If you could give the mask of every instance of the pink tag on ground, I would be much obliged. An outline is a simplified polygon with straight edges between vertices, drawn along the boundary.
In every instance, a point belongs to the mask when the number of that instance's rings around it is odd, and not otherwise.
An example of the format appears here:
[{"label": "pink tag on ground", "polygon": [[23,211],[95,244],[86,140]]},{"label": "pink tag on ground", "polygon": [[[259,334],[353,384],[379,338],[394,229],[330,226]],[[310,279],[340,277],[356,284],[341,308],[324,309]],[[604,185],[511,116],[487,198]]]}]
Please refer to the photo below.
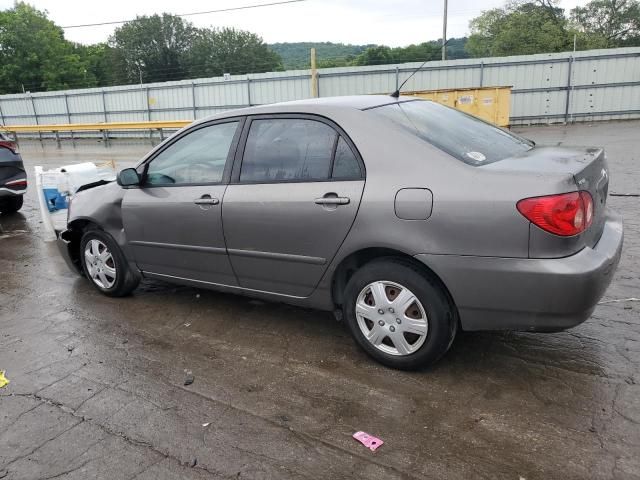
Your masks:
[{"label": "pink tag on ground", "polygon": [[353,437],[371,450],[374,451],[380,446],[384,443],[381,439],[368,434],[365,432],[360,431],[353,434]]}]

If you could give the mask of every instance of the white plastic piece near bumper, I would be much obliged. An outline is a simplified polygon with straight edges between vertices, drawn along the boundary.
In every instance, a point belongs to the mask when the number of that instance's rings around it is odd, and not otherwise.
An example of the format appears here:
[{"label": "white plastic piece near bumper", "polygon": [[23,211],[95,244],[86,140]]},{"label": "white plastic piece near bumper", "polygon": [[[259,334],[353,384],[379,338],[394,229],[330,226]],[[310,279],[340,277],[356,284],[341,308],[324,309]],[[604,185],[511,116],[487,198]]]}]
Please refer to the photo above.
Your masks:
[{"label": "white plastic piece near bumper", "polygon": [[47,207],[43,189],[42,186],[42,182],[43,166],[35,166],[34,168],[36,184],[37,196],[44,230],[43,237],[44,241],[49,242],[55,241],[57,238],[52,218]]}]

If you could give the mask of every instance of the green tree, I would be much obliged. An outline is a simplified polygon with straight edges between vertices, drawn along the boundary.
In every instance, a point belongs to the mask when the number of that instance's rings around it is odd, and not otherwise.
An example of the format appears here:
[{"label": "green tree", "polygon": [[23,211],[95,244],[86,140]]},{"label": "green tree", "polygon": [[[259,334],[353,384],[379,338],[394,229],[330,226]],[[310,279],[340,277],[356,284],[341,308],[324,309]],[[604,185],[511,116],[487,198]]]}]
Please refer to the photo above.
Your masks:
[{"label": "green tree", "polygon": [[401,47],[391,48],[387,46],[377,46],[369,48],[355,58],[351,64],[354,65],[375,65],[410,62],[422,62],[426,60],[436,60],[442,47],[436,42],[426,42],[417,45],[413,44],[406,47]]},{"label": "green tree", "polygon": [[346,66],[350,64],[356,56],[374,45],[356,45],[327,42],[289,42],[285,43],[279,43],[269,44],[269,48],[280,55],[285,69],[306,69],[310,68],[310,49],[315,48],[317,53],[318,63],[326,67],[341,66]]},{"label": "green tree", "polygon": [[572,9],[570,13],[572,23],[578,32],[586,48],[603,48],[640,45],[640,3],[636,0],[593,0],[584,6]]},{"label": "green tree", "polygon": [[126,78],[117,75],[123,69],[118,67],[118,61],[115,51],[105,43],[100,43],[91,45],[74,44],[74,51],[81,59],[83,66],[83,78],[82,85],[77,86],[90,87],[113,85],[126,82]]},{"label": "green tree", "polygon": [[354,65],[372,65],[389,64],[394,63],[392,49],[387,46],[375,46],[369,48],[355,58]]},{"label": "green tree", "polygon": [[474,57],[516,55],[522,55],[546,52],[555,52],[567,50],[572,46],[573,36],[570,32],[562,9],[558,8],[555,0],[542,0],[534,2],[513,2],[502,8],[493,9],[484,12],[470,22],[471,33],[465,48]]},{"label": "green tree", "polygon": [[47,19],[46,14],[23,2],[18,2],[12,8],[0,12],[0,93],[14,93],[22,91],[23,87],[30,91],[63,89],[84,85],[86,65],[84,59],[76,50],[72,43],[64,39],[63,30]]},{"label": "green tree", "polygon": [[123,82],[134,82],[139,81],[141,76],[143,82],[157,82],[184,79],[189,71],[188,54],[191,46],[197,37],[198,31],[192,24],[175,15],[164,13],[162,15],[142,16],[117,28],[109,40],[109,44],[115,51],[112,57],[113,66],[116,77],[121,78]]},{"label": "green tree", "polygon": [[196,34],[188,55],[189,72],[190,76],[219,76],[225,73],[240,74],[283,70],[282,61],[279,55],[271,50],[267,46],[259,36],[250,32],[228,28],[220,29],[201,29]]}]

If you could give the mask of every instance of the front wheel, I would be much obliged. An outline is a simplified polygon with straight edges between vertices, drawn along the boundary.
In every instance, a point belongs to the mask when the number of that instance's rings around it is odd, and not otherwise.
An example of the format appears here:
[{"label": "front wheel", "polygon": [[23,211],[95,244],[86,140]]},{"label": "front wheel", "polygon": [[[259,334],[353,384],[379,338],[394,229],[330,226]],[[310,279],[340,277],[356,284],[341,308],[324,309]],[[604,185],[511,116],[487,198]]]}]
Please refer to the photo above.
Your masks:
[{"label": "front wheel", "polygon": [[18,195],[20,196],[15,196],[7,197],[3,199],[0,199],[0,212],[5,213],[14,213],[18,211],[22,208],[23,204],[23,195]]},{"label": "front wheel", "polygon": [[85,275],[97,290],[108,296],[119,297],[128,295],[136,288],[140,280],[139,275],[131,270],[121,250],[113,238],[107,233],[101,230],[91,229],[83,234],[80,244],[82,265]]},{"label": "front wheel", "polygon": [[343,308],[344,318],[356,342],[372,357],[381,363],[390,367],[402,369],[416,369],[433,363],[446,353],[455,336],[457,325],[455,310],[442,286],[433,278],[427,275],[410,262],[401,259],[390,258],[373,261],[365,265],[352,276],[346,287]]}]

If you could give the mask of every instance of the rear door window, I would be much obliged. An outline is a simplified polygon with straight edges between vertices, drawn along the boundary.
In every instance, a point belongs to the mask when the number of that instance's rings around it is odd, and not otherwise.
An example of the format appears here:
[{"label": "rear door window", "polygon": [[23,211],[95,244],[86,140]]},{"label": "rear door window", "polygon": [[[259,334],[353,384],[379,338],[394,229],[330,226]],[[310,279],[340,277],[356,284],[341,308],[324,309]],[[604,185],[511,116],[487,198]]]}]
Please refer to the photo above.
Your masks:
[{"label": "rear door window", "polygon": [[510,157],[516,156],[532,148],[533,144],[527,140],[477,118],[454,109],[429,101],[416,100],[385,105],[367,110],[373,114],[387,118],[403,129],[415,135],[467,164],[477,166],[495,162]]},{"label": "rear door window", "polygon": [[240,175],[240,181],[257,183],[280,182],[322,181],[330,178],[334,146],[338,133],[331,127],[319,121],[295,118],[283,118],[281,119],[260,119],[252,121],[245,146]]}]

